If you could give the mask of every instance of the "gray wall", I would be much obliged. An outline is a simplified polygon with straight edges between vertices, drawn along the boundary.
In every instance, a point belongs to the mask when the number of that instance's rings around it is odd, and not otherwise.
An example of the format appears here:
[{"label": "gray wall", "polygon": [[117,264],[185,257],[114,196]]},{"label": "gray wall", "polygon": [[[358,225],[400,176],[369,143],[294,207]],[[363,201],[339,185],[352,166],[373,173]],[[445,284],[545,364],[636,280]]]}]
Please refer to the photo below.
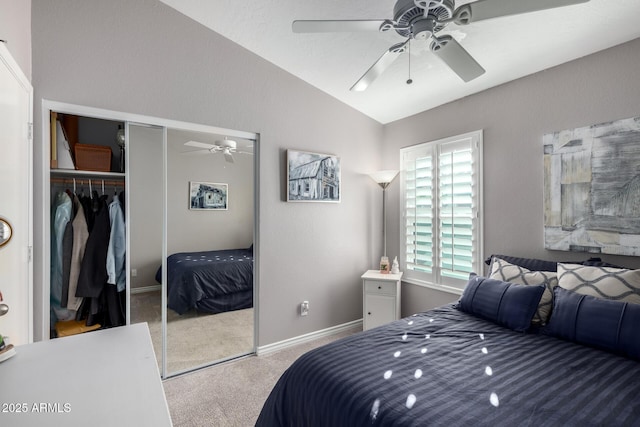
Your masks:
[{"label": "gray wall", "polygon": [[32,63],[31,50],[32,46],[31,37],[31,0],[0,0],[0,39],[6,41],[6,46],[26,77],[30,80],[32,79]]},{"label": "gray wall", "polygon": [[[640,115],[640,38],[620,46],[547,70],[385,126],[383,153],[387,167],[399,167],[399,148],[484,128],[484,256],[497,253],[554,260],[577,260],[589,258],[589,254],[552,251],[545,250],[543,239],[543,157],[542,136],[546,133]],[[403,288],[403,313],[407,315],[458,297],[406,284]],[[399,184],[389,188],[388,253],[392,256],[398,253],[400,241],[399,232]],[[603,254],[602,259],[624,266],[639,267],[640,261],[635,257],[609,256]]]},{"label": "gray wall", "polygon": [[[362,303],[360,274],[375,265],[381,249],[379,234],[381,190],[366,174],[379,168],[383,126],[155,0],[128,1],[124,0],[34,0],[32,4],[33,82],[35,90],[35,165],[42,164],[40,103],[44,99],[260,133],[259,212],[259,319],[258,344],[263,345],[362,318]],[[285,152],[287,148],[335,154],[342,160],[342,202],[338,204],[285,203]],[[36,216],[35,267],[43,267],[41,225],[46,219]],[[304,318],[297,315],[298,303],[310,300],[311,314]],[[42,200],[42,171],[36,171],[35,201]],[[41,286],[41,278],[36,275],[34,287]]]}]

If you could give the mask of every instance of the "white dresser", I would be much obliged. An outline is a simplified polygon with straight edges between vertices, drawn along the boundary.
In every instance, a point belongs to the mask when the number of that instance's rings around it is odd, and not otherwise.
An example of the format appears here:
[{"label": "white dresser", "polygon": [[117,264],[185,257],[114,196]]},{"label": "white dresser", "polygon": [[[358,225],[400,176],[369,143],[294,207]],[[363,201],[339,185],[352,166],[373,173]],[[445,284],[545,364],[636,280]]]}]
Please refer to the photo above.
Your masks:
[{"label": "white dresser", "polygon": [[401,281],[402,273],[394,274],[383,274],[376,270],[369,270],[361,276],[363,283],[363,330],[370,329],[384,324],[400,318],[401,314],[400,308],[401,294]]}]

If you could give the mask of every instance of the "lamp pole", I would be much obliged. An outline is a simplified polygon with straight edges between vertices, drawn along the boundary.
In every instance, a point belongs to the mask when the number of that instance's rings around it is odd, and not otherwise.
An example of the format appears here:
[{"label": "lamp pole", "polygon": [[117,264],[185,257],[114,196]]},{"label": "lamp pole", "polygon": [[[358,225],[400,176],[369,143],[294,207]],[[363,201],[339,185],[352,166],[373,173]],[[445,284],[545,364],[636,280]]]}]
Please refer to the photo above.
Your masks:
[{"label": "lamp pole", "polygon": [[397,175],[399,171],[395,170],[385,170],[370,174],[370,176],[383,190],[383,195],[382,206],[383,214],[382,218],[383,226],[383,246],[384,250],[383,255],[385,258],[387,255],[386,248],[387,250],[386,233],[386,188],[390,185]]},{"label": "lamp pole", "polygon": [[383,217],[382,221],[383,225],[383,256],[387,257],[387,250],[386,252],[387,247],[386,232],[386,189],[390,183],[386,182],[388,183],[379,183],[383,190],[382,201]]}]

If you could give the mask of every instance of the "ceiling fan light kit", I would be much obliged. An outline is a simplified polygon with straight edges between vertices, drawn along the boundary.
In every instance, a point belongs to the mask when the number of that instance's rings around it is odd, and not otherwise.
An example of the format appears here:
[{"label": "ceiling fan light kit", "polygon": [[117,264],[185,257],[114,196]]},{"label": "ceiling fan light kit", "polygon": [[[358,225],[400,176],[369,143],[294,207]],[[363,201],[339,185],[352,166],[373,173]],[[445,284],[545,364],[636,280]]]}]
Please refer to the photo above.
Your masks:
[{"label": "ceiling fan light kit", "polygon": [[538,11],[588,2],[590,0],[480,0],[455,8],[455,0],[397,0],[393,10],[393,19],[373,20],[297,20],[292,23],[292,30],[297,33],[377,31],[386,32],[393,30],[406,40],[391,47],[357,80],[350,90],[355,91],[363,91],[392,64],[402,53],[406,52],[412,39],[421,42],[431,40],[429,45],[430,51],[442,61],[465,82],[472,81],[485,73],[484,69],[455,38],[447,34],[437,34],[452,23],[461,26],[484,20]]}]

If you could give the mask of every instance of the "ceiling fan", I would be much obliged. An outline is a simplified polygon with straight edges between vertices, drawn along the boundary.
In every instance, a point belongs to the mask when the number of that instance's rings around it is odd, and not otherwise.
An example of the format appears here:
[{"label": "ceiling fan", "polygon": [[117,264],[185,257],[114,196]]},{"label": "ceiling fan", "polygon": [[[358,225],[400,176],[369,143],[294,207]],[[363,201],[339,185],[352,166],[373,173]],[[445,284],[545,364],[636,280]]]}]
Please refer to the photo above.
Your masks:
[{"label": "ceiling fan", "polygon": [[215,144],[204,143],[192,140],[185,142],[185,146],[201,148],[201,150],[190,151],[184,152],[184,154],[193,155],[222,153],[226,161],[230,163],[234,163],[233,153],[242,154],[254,154],[249,151],[239,151],[237,148],[237,142],[226,137],[223,140],[218,140],[213,143]]},{"label": "ceiling fan", "polygon": [[[384,32],[392,30],[407,40],[390,47],[365,73],[351,88],[352,91],[363,91],[393,63],[398,56],[410,49],[410,40],[432,40],[428,48],[464,81],[469,82],[485,73],[484,69],[451,35],[437,35],[450,23],[464,25],[483,20],[537,11],[588,2],[590,0],[480,0],[455,8],[455,0],[397,0],[393,12],[393,19],[373,20],[295,20],[292,25],[293,32],[298,33],[376,31]],[[407,83],[412,83],[410,78]]]}]

